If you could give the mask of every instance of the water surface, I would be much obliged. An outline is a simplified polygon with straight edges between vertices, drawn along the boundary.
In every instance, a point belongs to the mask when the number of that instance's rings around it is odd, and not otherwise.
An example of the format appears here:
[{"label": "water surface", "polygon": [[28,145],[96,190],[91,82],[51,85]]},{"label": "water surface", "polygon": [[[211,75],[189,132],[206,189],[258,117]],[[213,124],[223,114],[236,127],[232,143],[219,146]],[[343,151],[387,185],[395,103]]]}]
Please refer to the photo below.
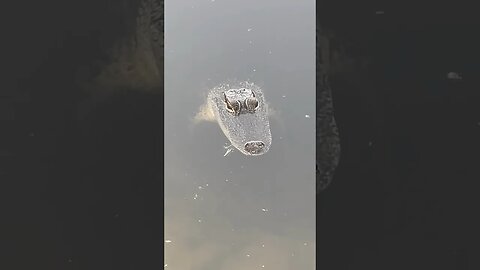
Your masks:
[{"label": "water surface", "polygon": [[[165,242],[165,263],[167,269],[230,269],[313,269],[315,260],[315,170],[315,2],[310,0],[292,1],[235,1],[187,0],[167,2],[165,6]],[[246,156],[236,150],[224,158],[225,148],[228,141],[217,124],[208,122],[193,124],[192,118],[204,101],[209,89],[230,80],[251,81],[263,88],[266,99],[275,110],[275,115],[271,117],[272,146],[266,154],[259,156]]]}]

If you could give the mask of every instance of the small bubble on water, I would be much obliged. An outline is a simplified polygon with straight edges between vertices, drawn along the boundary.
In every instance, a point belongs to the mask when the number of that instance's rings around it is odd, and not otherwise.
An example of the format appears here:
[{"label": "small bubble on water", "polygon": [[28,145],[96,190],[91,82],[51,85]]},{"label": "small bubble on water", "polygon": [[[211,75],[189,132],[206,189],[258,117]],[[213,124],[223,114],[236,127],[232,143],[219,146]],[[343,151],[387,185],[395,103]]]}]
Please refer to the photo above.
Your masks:
[{"label": "small bubble on water", "polygon": [[247,31],[249,32],[253,30],[252,28],[248,28]]},{"label": "small bubble on water", "polygon": [[262,208],[263,213],[264,212],[268,212],[268,209],[266,208]]},{"label": "small bubble on water", "polygon": [[286,98],[286,95],[282,95],[282,98]]},{"label": "small bubble on water", "polygon": [[305,117],[306,118],[310,118],[310,115],[306,114]]},{"label": "small bubble on water", "polygon": [[169,240],[165,240],[165,243],[171,243],[173,241]]}]

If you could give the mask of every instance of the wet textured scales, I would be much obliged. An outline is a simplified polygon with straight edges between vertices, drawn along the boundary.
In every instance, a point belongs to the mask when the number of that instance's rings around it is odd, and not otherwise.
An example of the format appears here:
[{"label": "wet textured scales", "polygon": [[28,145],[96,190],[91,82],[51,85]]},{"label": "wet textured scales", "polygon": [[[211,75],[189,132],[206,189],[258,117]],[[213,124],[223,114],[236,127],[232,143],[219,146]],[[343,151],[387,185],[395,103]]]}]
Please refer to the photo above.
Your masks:
[{"label": "wet textured scales", "polygon": [[[272,138],[268,116],[268,110],[264,94],[262,89],[253,83],[249,82],[242,82],[234,84],[222,84],[210,90],[207,99],[207,107],[203,107],[208,111],[200,111],[203,116],[213,116],[219,125],[224,134],[235,148],[245,155],[259,155],[267,153],[270,148],[272,142]],[[253,91],[258,102],[258,106],[254,112],[248,112],[244,111],[238,115],[227,110],[224,93],[232,89],[247,89]],[[237,92],[238,98],[245,100],[247,97]],[[258,153],[253,149],[260,149]]]}]

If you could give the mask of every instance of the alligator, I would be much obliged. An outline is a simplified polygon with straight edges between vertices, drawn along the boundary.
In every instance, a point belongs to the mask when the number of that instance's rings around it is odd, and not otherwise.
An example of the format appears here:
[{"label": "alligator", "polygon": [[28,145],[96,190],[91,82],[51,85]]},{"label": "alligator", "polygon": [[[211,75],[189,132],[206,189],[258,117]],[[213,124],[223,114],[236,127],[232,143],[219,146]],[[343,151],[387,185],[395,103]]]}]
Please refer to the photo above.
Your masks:
[{"label": "alligator", "polygon": [[272,140],[268,116],[268,109],[262,89],[253,83],[247,81],[232,84],[228,83],[222,84],[210,90],[205,104],[201,106],[199,113],[195,117],[196,122],[204,120],[217,122],[226,136],[235,148],[244,154],[254,156],[263,155],[269,150]]}]

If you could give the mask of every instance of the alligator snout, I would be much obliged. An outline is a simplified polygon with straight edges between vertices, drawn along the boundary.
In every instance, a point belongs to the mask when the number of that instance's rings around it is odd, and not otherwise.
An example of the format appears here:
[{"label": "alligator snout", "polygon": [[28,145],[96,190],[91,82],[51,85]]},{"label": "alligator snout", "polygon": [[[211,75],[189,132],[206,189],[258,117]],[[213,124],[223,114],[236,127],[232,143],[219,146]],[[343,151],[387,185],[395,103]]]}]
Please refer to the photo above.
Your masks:
[{"label": "alligator snout", "polygon": [[261,141],[250,141],[246,143],[245,142],[244,150],[251,155],[261,155],[265,153],[265,143]]}]

